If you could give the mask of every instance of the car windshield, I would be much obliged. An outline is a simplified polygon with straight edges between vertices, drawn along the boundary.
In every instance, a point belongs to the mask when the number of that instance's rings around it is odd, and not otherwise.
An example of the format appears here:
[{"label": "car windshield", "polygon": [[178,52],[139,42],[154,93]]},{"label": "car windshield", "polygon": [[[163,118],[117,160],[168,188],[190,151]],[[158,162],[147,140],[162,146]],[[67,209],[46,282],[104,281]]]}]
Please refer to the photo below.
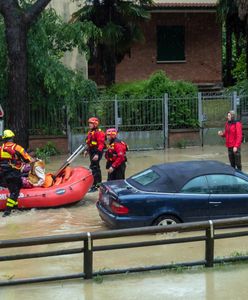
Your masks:
[{"label": "car windshield", "polygon": [[161,177],[154,171],[155,170],[149,169],[136,175],[131,177],[130,179],[131,179],[143,186],[145,186],[150,184],[159,178]]}]

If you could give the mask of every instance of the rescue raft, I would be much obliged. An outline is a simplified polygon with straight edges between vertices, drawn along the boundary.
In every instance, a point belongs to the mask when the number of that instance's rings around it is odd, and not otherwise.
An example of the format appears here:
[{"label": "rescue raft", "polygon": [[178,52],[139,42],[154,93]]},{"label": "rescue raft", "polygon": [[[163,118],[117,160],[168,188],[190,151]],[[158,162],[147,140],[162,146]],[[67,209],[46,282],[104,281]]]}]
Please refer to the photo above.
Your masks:
[{"label": "rescue raft", "polygon": [[[93,183],[93,177],[91,172],[89,169],[82,167],[67,167],[56,179],[54,184],[50,187],[46,188],[41,187],[37,187],[28,189],[21,189],[20,194],[18,200],[18,208],[41,208],[56,207],[74,203],[82,200],[85,195]],[[6,200],[9,195],[9,192],[7,188],[0,187],[0,210],[4,210],[6,206]]]}]

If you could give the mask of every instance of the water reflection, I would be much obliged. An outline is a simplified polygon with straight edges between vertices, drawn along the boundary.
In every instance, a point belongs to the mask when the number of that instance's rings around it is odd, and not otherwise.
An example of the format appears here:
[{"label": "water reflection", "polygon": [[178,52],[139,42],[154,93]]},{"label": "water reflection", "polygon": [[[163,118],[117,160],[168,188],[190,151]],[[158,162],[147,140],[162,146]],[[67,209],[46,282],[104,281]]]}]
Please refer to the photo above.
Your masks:
[{"label": "water reflection", "polygon": [[174,271],[147,272],[140,274],[117,275],[113,276],[105,276],[102,282],[74,280],[61,282],[27,285],[5,288],[1,288],[0,293],[0,299],[42,300],[46,299],[61,300],[65,300],[69,299],[76,300],[100,300],[104,299],[115,300],[124,300],[128,299],[133,300],[139,299],[146,300],[156,299],[157,300],[169,299],[176,300],[228,300],[237,299],[243,300],[247,299],[247,286],[245,278],[248,276],[248,270],[246,265],[233,265],[231,266],[224,266],[213,269],[197,269]]}]

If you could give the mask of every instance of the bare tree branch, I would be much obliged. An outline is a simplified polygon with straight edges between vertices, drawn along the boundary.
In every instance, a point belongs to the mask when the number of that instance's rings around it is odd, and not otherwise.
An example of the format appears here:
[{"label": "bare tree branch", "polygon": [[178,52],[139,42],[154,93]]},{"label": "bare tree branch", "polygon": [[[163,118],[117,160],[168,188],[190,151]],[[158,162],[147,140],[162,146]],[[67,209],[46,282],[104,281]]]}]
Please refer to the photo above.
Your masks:
[{"label": "bare tree branch", "polygon": [[[39,15],[49,3],[52,0],[38,0],[25,12],[24,17],[25,22],[29,27],[31,23],[34,22]],[[5,0],[2,0],[3,1]],[[1,1],[0,2],[1,4]]]}]

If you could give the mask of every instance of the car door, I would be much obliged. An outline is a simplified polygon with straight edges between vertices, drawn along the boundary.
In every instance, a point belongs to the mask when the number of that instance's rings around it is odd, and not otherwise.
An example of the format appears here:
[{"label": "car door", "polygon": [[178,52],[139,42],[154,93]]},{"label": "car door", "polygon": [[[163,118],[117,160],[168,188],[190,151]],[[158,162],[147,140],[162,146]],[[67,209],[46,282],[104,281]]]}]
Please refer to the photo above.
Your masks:
[{"label": "car door", "polygon": [[180,198],[180,201],[177,202],[180,203],[180,211],[181,217],[184,222],[188,222],[208,220],[209,218],[209,190],[206,178],[205,176],[200,176],[192,179],[186,183],[183,187],[180,192],[176,197]]},{"label": "car door", "polygon": [[240,217],[248,215],[248,182],[241,178],[233,175],[219,174],[214,175],[206,175],[210,190],[209,207],[210,219],[226,218],[233,217]]}]

